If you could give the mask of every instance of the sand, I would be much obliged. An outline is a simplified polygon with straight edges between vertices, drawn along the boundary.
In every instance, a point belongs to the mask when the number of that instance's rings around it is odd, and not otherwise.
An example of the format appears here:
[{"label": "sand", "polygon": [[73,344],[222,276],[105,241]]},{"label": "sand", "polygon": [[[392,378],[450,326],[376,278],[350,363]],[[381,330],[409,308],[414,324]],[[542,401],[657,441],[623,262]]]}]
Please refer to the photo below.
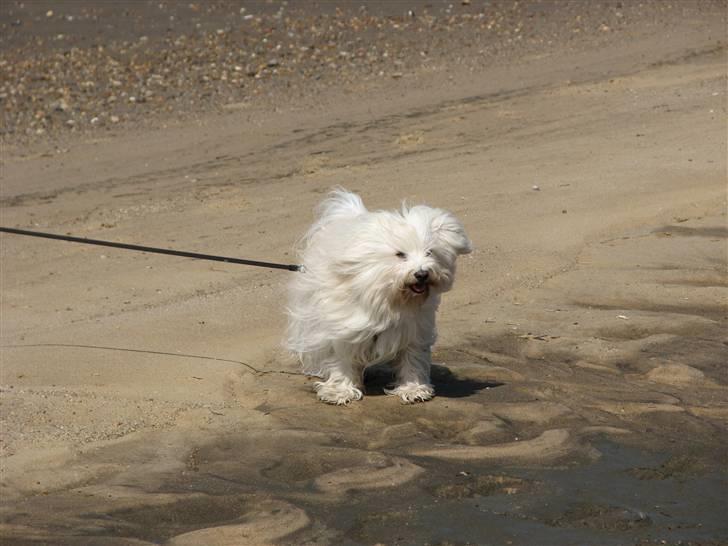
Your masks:
[{"label": "sand", "polygon": [[0,194],[1,225],[276,262],[295,262],[294,244],[311,220],[313,206],[336,184],[358,191],[372,208],[392,208],[405,198],[449,209],[463,219],[476,251],[461,259],[456,287],[442,301],[433,375],[438,397],[424,404],[404,405],[382,393],[388,370],[373,371],[363,400],[341,408],[316,401],[310,380],[280,348],[286,285],[293,273],[1,235],[1,537],[9,544],[193,545],[200,544],[719,544],[728,542],[725,517],[728,402],[725,3],[676,3],[671,12],[648,1],[621,31],[600,29],[600,12],[584,10],[581,31],[534,52],[528,47],[467,62],[419,66],[394,77],[358,81],[357,86],[320,86],[304,101],[273,94],[239,108],[205,108],[183,119],[163,114],[106,128],[5,136]]}]

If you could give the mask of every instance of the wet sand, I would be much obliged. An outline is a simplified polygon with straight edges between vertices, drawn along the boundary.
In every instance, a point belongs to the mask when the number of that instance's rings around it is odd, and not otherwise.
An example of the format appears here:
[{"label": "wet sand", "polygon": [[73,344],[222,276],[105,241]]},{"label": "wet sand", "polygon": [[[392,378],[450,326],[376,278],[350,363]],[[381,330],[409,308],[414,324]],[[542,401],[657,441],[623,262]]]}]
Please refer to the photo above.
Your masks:
[{"label": "wet sand", "polygon": [[[386,366],[370,371],[365,399],[342,409],[317,402],[308,379],[279,348],[288,273],[8,236],[1,236],[0,537],[9,544],[193,545],[252,544],[714,545],[728,543],[725,517],[728,402],[726,163],[726,3],[629,3],[585,10],[580,3],[472,4],[468,6],[415,3],[416,23],[373,2],[364,24],[326,4],[307,14],[277,3],[248,4],[257,30],[230,28],[251,40],[269,25],[310,45],[340,40],[342,50],[382,46],[382,34],[402,32],[386,46],[398,64],[338,63],[300,58],[300,70],[283,71],[293,55],[248,76],[242,87],[209,75],[205,83],[183,62],[163,101],[128,102],[131,80],[118,88],[127,100],[103,122],[90,123],[93,106],[109,96],[69,88],[68,109],[33,117],[44,87],[29,85],[5,112],[0,197],[1,225],[270,261],[294,262],[293,245],[310,221],[314,204],[335,184],[359,191],[372,208],[394,207],[404,198],[450,209],[463,219],[477,250],[462,260],[455,288],[442,301],[433,375],[438,397],[409,407],[382,393],[390,373]],[[118,23],[105,44],[112,53],[147,35],[151,54],[183,35],[194,47],[229,48],[217,32],[218,21],[242,16],[238,5],[210,3],[210,13],[143,3],[128,15],[140,28]],[[38,36],[55,36],[64,9],[37,4],[25,19],[4,5],[0,22],[16,30],[3,38],[4,86],[19,64],[45,70],[61,45],[42,42],[35,58],[22,28],[32,20]],[[83,50],[97,29],[89,19],[72,39],[85,63],[107,58]],[[307,17],[349,27],[337,36],[312,35]],[[173,15],[178,24],[161,39],[153,33]],[[91,4],[76,3],[74,18]]]}]

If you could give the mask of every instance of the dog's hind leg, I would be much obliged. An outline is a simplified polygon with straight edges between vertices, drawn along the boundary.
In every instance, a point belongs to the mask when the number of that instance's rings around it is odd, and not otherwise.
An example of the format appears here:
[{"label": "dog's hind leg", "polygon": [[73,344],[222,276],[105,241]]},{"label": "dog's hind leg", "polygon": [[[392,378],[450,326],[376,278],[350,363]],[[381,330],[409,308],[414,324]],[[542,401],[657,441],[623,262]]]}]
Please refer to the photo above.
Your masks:
[{"label": "dog's hind leg", "polygon": [[430,382],[431,357],[429,348],[423,349],[409,346],[398,361],[393,364],[396,374],[396,379],[394,387],[390,389],[385,389],[386,394],[400,397],[406,403],[411,403],[430,400],[434,395],[434,389]]}]

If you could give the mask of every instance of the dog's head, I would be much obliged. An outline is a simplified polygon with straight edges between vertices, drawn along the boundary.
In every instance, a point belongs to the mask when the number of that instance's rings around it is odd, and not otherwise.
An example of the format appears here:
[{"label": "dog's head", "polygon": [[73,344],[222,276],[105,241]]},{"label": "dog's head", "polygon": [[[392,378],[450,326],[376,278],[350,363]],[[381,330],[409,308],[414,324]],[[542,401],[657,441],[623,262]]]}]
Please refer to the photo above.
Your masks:
[{"label": "dog's head", "polygon": [[472,249],[471,244],[460,221],[453,215],[446,211],[426,206],[416,206],[409,208],[404,207],[401,214],[404,224],[401,229],[408,235],[392,241],[398,243],[395,255],[399,263],[396,268],[399,279],[399,288],[406,301],[412,300],[419,301],[426,298],[431,291],[444,292],[451,289],[454,279],[456,259],[458,255],[469,253]]},{"label": "dog's head", "polygon": [[342,249],[335,267],[348,287],[358,293],[359,297],[371,298],[370,305],[377,306],[386,303],[390,305],[417,305],[425,302],[431,294],[448,291],[453,285],[457,256],[471,252],[471,244],[460,221],[452,214],[443,210],[426,206],[405,207],[399,212],[380,211],[362,214],[354,223],[342,228],[346,232],[339,235],[347,241],[346,247]]}]

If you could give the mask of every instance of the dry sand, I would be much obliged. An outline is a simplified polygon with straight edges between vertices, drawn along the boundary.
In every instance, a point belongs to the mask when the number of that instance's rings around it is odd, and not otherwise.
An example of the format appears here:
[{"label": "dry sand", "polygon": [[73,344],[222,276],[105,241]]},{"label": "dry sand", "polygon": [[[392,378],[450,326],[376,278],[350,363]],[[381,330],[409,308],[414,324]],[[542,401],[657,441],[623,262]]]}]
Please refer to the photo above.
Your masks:
[{"label": "dry sand", "polygon": [[2,225],[262,260],[293,262],[293,244],[311,220],[313,205],[335,184],[359,191],[371,207],[393,207],[404,198],[450,209],[462,218],[477,249],[460,263],[459,279],[441,307],[434,379],[438,396],[429,403],[406,406],[383,394],[387,369],[372,372],[364,400],[343,408],[317,403],[308,378],[279,350],[288,273],[2,235],[1,407],[1,536],[6,544],[193,545],[332,544],[726,544],[728,533],[725,517],[728,402],[725,3],[676,2],[670,9],[647,2],[621,32],[600,28],[601,12],[585,10],[579,29],[563,26],[563,41],[462,63],[419,66],[395,78],[362,79],[357,86],[324,88],[305,100],[283,100],[284,92],[238,107],[206,110],[182,121],[158,115],[114,129],[55,132],[43,140],[5,134],[0,195]]}]

